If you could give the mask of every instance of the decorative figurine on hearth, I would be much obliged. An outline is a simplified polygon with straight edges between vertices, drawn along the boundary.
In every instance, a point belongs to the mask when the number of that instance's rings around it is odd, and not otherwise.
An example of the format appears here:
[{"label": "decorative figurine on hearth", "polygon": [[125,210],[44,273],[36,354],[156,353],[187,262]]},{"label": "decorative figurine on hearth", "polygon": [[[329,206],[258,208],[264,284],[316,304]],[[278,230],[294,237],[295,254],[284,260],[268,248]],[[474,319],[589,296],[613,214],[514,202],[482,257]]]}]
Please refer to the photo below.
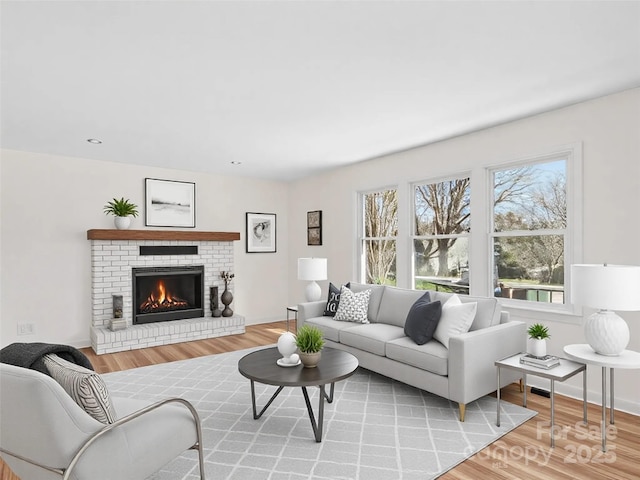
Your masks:
[{"label": "decorative figurine on hearth", "polygon": [[113,317],[109,324],[109,330],[114,331],[125,329],[127,325],[126,319],[123,318],[123,295],[112,295]]},{"label": "decorative figurine on hearth", "polygon": [[222,315],[222,311],[219,309],[218,296],[218,286],[211,286],[210,289],[210,306],[212,313],[212,317],[219,317]]},{"label": "decorative figurine on hearth", "polygon": [[233,314],[233,310],[228,306],[233,302],[233,297],[232,293],[228,289],[228,285],[234,277],[235,275],[230,272],[221,271],[221,277],[225,283],[225,288],[221,296],[221,301],[225,307],[222,312],[222,317],[231,317]]}]

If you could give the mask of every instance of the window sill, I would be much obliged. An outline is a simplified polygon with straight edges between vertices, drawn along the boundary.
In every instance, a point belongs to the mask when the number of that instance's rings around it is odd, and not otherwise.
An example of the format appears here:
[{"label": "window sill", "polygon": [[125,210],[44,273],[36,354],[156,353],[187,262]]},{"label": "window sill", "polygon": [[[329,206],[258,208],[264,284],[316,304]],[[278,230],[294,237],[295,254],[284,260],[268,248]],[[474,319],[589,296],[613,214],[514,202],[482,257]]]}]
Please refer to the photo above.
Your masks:
[{"label": "window sill", "polygon": [[544,306],[547,304],[525,304],[530,302],[506,301],[500,301],[503,310],[509,312],[511,317],[515,317],[521,319],[529,319],[535,321],[543,320],[576,325],[581,325],[583,317],[581,310],[571,306],[560,306],[556,308]]}]

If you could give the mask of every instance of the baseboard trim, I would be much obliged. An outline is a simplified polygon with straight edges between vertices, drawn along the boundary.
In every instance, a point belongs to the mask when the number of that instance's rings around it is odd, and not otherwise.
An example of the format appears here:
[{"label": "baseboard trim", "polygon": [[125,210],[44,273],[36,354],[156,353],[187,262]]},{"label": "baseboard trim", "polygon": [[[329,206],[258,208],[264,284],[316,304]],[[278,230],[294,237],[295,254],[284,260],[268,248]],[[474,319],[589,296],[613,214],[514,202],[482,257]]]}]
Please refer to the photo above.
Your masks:
[{"label": "baseboard trim", "polygon": [[[569,384],[557,382],[555,384],[555,393],[579,400],[583,400],[583,392],[581,387],[577,387]],[[615,400],[615,410],[620,411],[634,415],[640,416],[640,404],[616,397]],[[526,378],[528,386],[535,387],[545,390],[549,389],[549,382],[530,375]],[[587,390],[587,403],[591,403],[602,406],[602,396],[600,391]]]}]

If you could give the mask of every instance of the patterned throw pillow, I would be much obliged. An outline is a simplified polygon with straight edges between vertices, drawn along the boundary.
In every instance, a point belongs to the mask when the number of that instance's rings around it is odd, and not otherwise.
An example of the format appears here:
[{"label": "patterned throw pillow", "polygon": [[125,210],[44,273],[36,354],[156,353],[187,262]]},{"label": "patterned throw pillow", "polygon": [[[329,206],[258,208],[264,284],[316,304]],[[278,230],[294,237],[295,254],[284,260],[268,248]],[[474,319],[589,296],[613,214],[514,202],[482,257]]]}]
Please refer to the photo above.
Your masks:
[{"label": "patterned throw pillow", "polygon": [[368,307],[371,290],[369,289],[356,293],[352,292],[348,287],[342,286],[338,308],[334,317],[335,320],[362,323],[369,323],[368,318]]},{"label": "patterned throw pillow", "polygon": [[100,422],[106,424],[114,423],[117,419],[106,385],[100,375],[93,371],[63,359],[54,354],[43,355],[43,361],[51,376],[58,382],[77,404],[83,408],[87,413]]},{"label": "patterned throw pillow", "polygon": [[[333,317],[337,311],[340,299],[341,289],[337,287],[332,283],[330,282],[327,302],[323,316],[329,316]],[[350,288],[350,283],[346,283],[346,287]]]}]

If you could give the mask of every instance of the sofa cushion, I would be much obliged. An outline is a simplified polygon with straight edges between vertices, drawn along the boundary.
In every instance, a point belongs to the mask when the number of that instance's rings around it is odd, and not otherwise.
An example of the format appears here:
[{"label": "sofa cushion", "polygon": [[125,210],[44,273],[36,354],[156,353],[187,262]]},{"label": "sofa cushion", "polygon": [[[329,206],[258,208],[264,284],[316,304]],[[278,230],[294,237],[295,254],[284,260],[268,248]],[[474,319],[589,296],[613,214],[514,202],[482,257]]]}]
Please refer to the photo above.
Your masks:
[{"label": "sofa cushion", "polygon": [[354,282],[350,282],[350,288],[352,292],[361,292],[367,290],[371,290],[368,312],[368,318],[369,322],[373,323],[377,321],[378,313],[382,296],[386,287],[383,285],[363,284]]},{"label": "sofa cushion", "polygon": [[93,371],[63,359],[54,354],[45,354],[42,359],[51,376],[60,384],[71,398],[90,415],[101,423],[112,424],[117,418],[106,385],[100,375]]},{"label": "sofa cushion", "polygon": [[[336,287],[333,283],[329,283],[329,287],[327,303],[323,315],[333,317],[337,310],[339,303],[340,298],[341,288]],[[346,287],[350,287],[350,283],[346,283]]]},{"label": "sofa cushion", "polygon": [[412,305],[407,315],[404,330],[405,335],[412,339],[417,345],[423,345],[431,340],[436,329],[442,312],[442,307],[440,301],[431,302],[429,292],[427,292]]},{"label": "sofa cushion", "polygon": [[403,328],[392,325],[384,324],[367,324],[365,325],[359,325],[352,328],[344,329],[340,331],[340,343],[381,356],[385,356],[385,345],[389,341],[404,337],[404,333]]},{"label": "sofa cushion", "polygon": [[340,342],[339,334],[341,330],[353,328],[359,324],[334,320],[333,317],[327,317],[324,316],[320,317],[313,317],[305,320],[305,324],[309,324],[317,326],[323,333],[323,337],[329,340],[336,342]]},{"label": "sofa cushion", "polygon": [[426,293],[422,290],[415,290],[386,286],[383,292],[376,321],[378,323],[386,323],[402,327],[404,327],[406,318],[413,304]]},{"label": "sofa cushion", "polygon": [[448,348],[449,346],[449,339],[453,336],[459,335],[468,332],[471,325],[475,317],[477,309],[477,303],[473,302],[469,303],[462,303],[458,295],[452,295],[442,307],[442,313],[440,319],[433,337]]},{"label": "sofa cushion", "polygon": [[[464,295],[460,295],[459,298],[462,303],[477,303],[477,311],[474,319],[469,331],[473,331],[500,324],[501,309],[499,301],[495,298],[491,297],[479,297]],[[432,300],[440,300],[443,305],[455,294],[443,292],[432,292]]]},{"label": "sofa cushion", "polygon": [[438,375],[448,376],[448,364],[449,350],[440,343],[434,340],[422,345],[417,345],[409,337],[404,337],[388,342],[386,346],[386,357]]},{"label": "sofa cushion", "polygon": [[352,292],[348,287],[342,285],[340,300],[334,319],[339,321],[343,321],[359,323],[369,323],[368,316],[368,309],[371,290],[366,290],[356,293]]}]

